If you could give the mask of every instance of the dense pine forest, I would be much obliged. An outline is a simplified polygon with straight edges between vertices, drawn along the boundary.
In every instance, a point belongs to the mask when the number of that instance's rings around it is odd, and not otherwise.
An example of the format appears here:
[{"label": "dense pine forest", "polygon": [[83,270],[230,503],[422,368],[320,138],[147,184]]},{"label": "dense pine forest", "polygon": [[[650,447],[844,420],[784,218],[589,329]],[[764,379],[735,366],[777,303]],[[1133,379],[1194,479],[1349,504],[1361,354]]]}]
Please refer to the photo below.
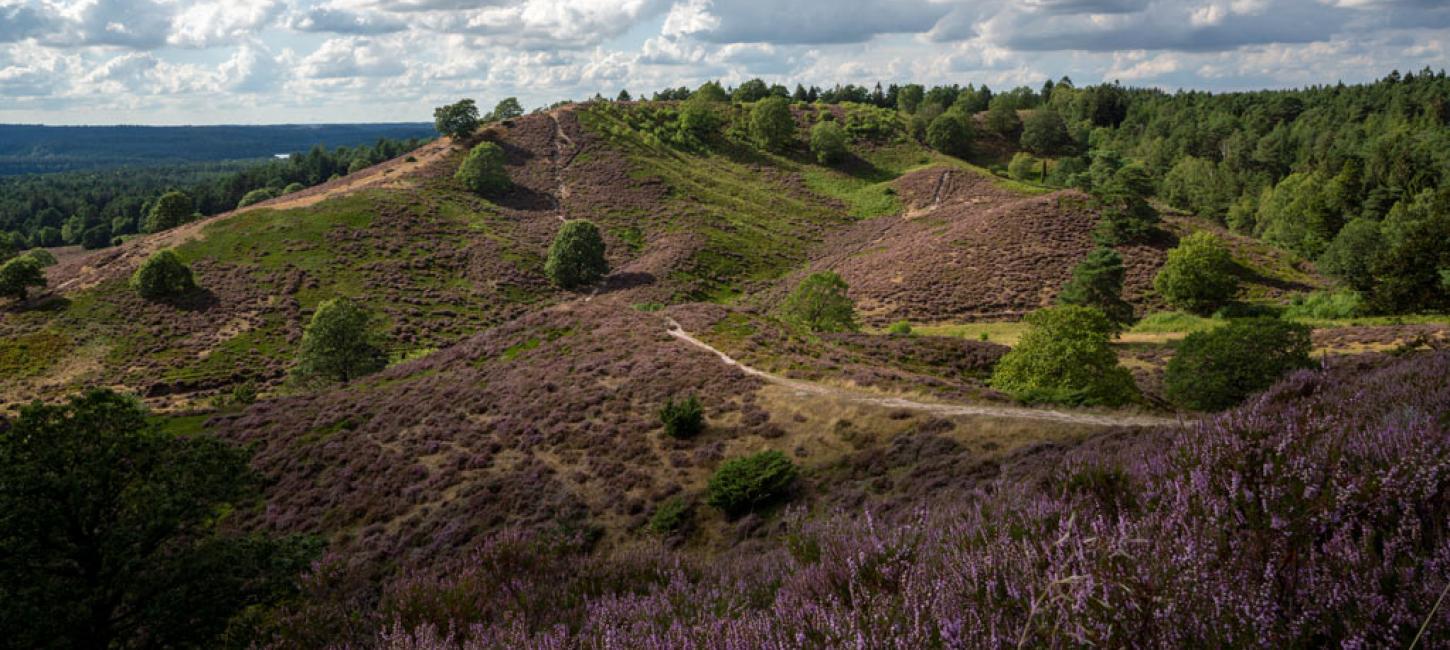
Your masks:
[{"label": "dense pine forest", "polygon": [[233,209],[246,202],[253,202],[321,183],[403,154],[421,145],[422,139],[380,139],[373,144],[326,149],[319,145],[285,159],[176,164],[153,166],[125,166],[116,168],[0,178],[0,236],[8,236],[9,242],[0,241],[0,249],[15,251],[27,248],[82,244],[90,248],[109,246],[117,238],[147,231],[147,219],[160,196],[171,191],[181,191],[191,202],[185,216],[210,215]]}]

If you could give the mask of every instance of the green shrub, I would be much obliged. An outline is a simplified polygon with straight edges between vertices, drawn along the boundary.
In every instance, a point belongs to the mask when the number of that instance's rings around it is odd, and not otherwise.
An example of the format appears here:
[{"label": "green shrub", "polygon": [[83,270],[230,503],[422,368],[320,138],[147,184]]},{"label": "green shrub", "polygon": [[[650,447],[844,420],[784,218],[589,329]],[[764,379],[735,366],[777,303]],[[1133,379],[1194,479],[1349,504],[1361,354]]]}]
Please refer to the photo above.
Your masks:
[{"label": "green shrub", "polygon": [[704,425],[703,408],[696,396],[691,395],[686,398],[678,401],[672,398],[668,399],[660,409],[658,415],[667,435],[676,438],[687,438],[692,437],[702,431]]},{"label": "green shrub", "polygon": [[48,251],[39,248],[35,248],[25,252],[22,256],[34,259],[42,268],[52,266],[57,264],[57,259]]},{"label": "green shrub", "polygon": [[108,247],[112,245],[111,229],[109,225],[104,223],[87,229],[83,232],[80,242],[84,250],[93,250]]},{"label": "green shrub", "polygon": [[387,366],[387,355],[378,343],[372,329],[372,316],[360,306],[344,297],[325,301],[319,305],[303,335],[296,374],[303,379],[316,378],[344,382],[375,372]]},{"label": "green shrub", "polygon": [[1170,400],[1183,407],[1203,411],[1217,411],[1233,406],[1252,394],[1264,390],[1291,370],[1312,367],[1310,328],[1302,324],[1271,318],[1234,320],[1214,330],[1190,334],[1181,342],[1165,373],[1165,393]]},{"label": "green shrub", "polygon": [[819,163],[828,165],[835,164],[845,159],[847,154],[846,135],[843,129],[833,121],[823,121],[816,124],[811,130],[811,149]]},{"label": "green shrub", "polygon": [[894,323],[889,326],[888,331],[889,334],[900,336],[906,336],[912,334],[912,328],[909,322],[905,320],[901,320]]},{"label": "green shrub", "polygon": [[1130,373],[1118,364],[1116,355],[1108,343],[1117,328],[1100,310],[1081,306],[1060,306],[1031,312],[1026,319],[1029,326],[1014,348],[1000,359],[991,378],[992,386],[1024,401],[1081,404],[1120,405],[1134,400],[1138,394]]},{"label": "green shrub", "polygon": [[1023,126],[1015,106],[1011,102],[1000,100],[992,101],[986,117],[986,124],[989,129],[996,133],[1005,137],[1013,134]]},{"label": "green shrub", "polygon": [[250,191],[243,196],[237,204],[236,208],[241,208],[275,198],[278,195],[268,188],[258,188]]},{"label": "green shrub", "polygon": [[1234,273],[1235,267],[1227,247],[1213,234],[1200,230],[1184,238],[1177,247],[1168,252],[1166,261],[1154,279],[1154,288],[1171,305],[1200,315],[1209,314],[1230,300],[1237,291],[1238,280]]},{"label": "green shrub", "polygon": [[795,124],[790,112],[788,101],[783,98],[771,96],[756,102],[751,110],[749,127],[752,139],[761,147],[773,151],[779,151],[788,147],[794,136]]},{"label": "green shrub", "polygon": [[811,275],[801,282],[782,305],[782,315],[786,320],[819,332],[834,332],[857,331],[859,327],[855,318],[854,303],[847,294],[848,286],[835,272],[819,272]]},{"label": "green shrub", "polygon": [[300,183],[295,182],[284,187],[281,193],[282,195],[291,194],[306,189],[306,186]]},{"label": "green shrub", "polygon": [[683,532],[690,526],[691,512],[688,502],[680,497],[673,497],[663,502],[656,510],[649,522],[650,531],[659,535],[668,535]]},{"label": "green shrub", "polygon": [[172,191],[164,194],[152,205],[146,221],[146,231],[152,233],[158,232],[172,228],[187,222],[191,219],[194,209],[194,205],[190,196],[180,191]]},{"label": "green shrub", "polygon": [[716,103],[707,99],[691,98],[683,103],[679,114],[678,131],[678,137],[685,142],[700,145],[707,143],[716,137],[724,121],[715,108]]},{"label": "green shrub", "polygon": [[1350,318],[1363,315],[1365,309],[1364,300],[1358,292],[1348,289],[1333,291],[1316,291],[1306,294],[1296,294],[1291,297],[1290,302],[1283,314],[1284,318],[1337,319]]},{"label": "green shrub", "polygon": [[570,220],[563,224],[551,245],[545,264],[545,274],[557,285],[566,289],[573,289],[596,282],[610,271],[605,255],[605,245],[598,228],[592,222],[585,220]]},{"label": "green shrub", "polygon": [[497,193],[507,189],[512,184],[505,168],[505,152],[494,142],[481,142],[472,149],[455,174],[455,178],[463,183],[467,188],[476,193],[485,195]]},{"label": "green shrub", "polygon": [[191,271],[171,249],[164,249],[153,254],[144,261],[132,276],[130,284],[143,297],[149,300],[161,300],[179,297],[193,290],[195,286]]},{"label": "green shrub", "polygon": [[963,157],[969,154],[973,136],[972,130],[966,119],[952,111],[940,115],[931,121],[926,130],[926,143],[932,148],[938,151],[952,156]]},{"label": "green shrub", "polygon": [[1019,180],[1040,180],[1038,171],[1039,161],[1028,153],[1024,152],[1018,152],[1013,155],[1007,169],[1009,175],[1013,178]]},{"label": "green shrub", "polygon": [[708,503],[731,516],[739,515],[784,496],[798,475],[798,468],[780,451],[766,451],[752,455],[723,462],[708,482]]},{"label": "green shrub", "polygon": [[23,255],[10,259],[0,266],[0,296],[9,297],[18,301],[24,301],[28,296],[28,287],[45,287],[46,279],[41,265],[35,258],[28,255]]}]

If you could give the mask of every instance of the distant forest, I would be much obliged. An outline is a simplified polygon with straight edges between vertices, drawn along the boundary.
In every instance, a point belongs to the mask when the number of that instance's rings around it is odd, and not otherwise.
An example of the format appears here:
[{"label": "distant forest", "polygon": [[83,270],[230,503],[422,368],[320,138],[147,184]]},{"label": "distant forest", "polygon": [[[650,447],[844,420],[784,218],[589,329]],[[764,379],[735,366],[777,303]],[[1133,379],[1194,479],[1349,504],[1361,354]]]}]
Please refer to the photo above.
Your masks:
[{"label": "distant forest", "polygon": [[182,222],[196,215],[211,215],[330,180],[417,149],[425,140],[415,138],[406,140],[380,139],[373,143],[325,150],[320,144],[284,159],[121,166],[114,168],[8,177],[0,177],[0,258],[29,247],[83,244],[92,249],[111,245],[116,238],[146,231],[153,204],[165,193],[178,192],[184,196],[187,214],[177,216]]},{"label": "distant forest", "polygon": [[183,126],[68,126],[0,125],[0,176],[69,171],[147,164],[252,159],[307,150],[316,145],[349,146],[385,139],[427,138],[434,134],[432,123],[384,123],[368,124]]}]

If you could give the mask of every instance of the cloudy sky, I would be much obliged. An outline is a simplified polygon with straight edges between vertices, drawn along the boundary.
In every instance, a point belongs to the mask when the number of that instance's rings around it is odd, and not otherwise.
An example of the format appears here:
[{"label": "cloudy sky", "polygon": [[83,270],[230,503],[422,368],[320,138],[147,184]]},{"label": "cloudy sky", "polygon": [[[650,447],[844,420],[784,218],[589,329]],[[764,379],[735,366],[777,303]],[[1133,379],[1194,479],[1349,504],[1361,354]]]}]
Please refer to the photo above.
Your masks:
[{"label": "cloudy sky", "polygon": [[1239,89],[1372,80],[1390,71],[1445,67],[1450,60],[1450,0],[0,0],[0,122],[67,124],[149,123],[164,124],[378,121],[428,121],[434,105],[468,95],[486,108],[505,96],[517,96],[528,107],[627,88],[634,93],[719,79],[731,84],[755,76],[786,83],[986,83],[998,89],[1067,75],[1080,84],[1110,80],[1169,88]]}]

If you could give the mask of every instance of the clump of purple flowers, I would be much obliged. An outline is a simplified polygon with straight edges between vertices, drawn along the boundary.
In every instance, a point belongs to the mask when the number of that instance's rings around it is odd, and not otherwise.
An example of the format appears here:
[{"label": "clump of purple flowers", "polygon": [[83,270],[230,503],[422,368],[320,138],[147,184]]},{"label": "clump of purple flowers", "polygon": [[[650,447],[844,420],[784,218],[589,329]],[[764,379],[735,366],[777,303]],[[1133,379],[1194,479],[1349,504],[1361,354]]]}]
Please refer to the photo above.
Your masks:
[{"label": "clump of purple flowers", "polygon": [[977,499],[889,524],[867,513],[811,519],[799,516],[779,545],[742,548],[709,560],[651,545],[599,558],[519,534],[501,534],[460,565],[396,580],[375,610],[376,636],[358,641],[394,649],[599,647],[603,648],[998,647],[1406,647],[1425,628],[1421,648],[1442,644],[1450,630],[1450,610],[1432,611],[1450,576],[1450,352],[1414,356],[1383,367],[1299,372],[1241,407],[1162,438],[1172,441],[1147,453],[1099,451],[1072,456],[1049,481],[1003,485]]}]

